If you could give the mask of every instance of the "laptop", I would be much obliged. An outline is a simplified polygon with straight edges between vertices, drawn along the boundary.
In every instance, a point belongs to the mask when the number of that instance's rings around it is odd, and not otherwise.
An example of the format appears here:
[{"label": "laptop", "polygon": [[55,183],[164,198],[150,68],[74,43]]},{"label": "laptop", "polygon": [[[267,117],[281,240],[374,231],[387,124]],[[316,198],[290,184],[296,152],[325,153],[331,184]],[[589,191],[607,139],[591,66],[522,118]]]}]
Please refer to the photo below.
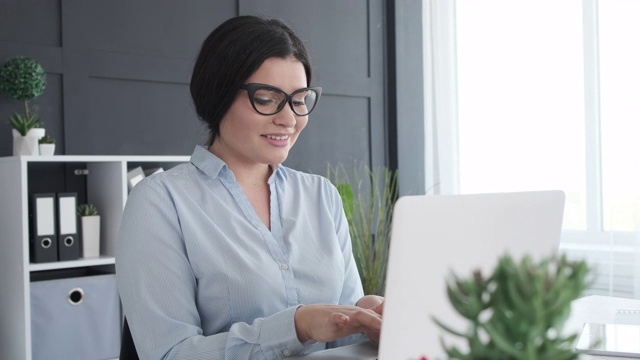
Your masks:
[{"label": "laptop", "polygon": [[377,350],[370,344],[361,344],[323,351],[300,358],[303,359],[327,360],[350,359],[410,360],[446,358],[441,342],[441,337],[447,345],[455,344],[466,350],[466,345],[459,339],[444,332],[432,320],[432,315],[455,329],[465,330],[468,324],[451,306],[446,294],[446,281],[453,270],[459,277],[469,277],[474,269],[479,269],[486,275],[497,265],[498,258],[508,252],[517,260],[527,253],[536,259],[558,252],[561,233],[565,196],[561,190],[462,195],[416,196],[401,197],[395,204],[394,210],[385,294],[385,304],[380,344]]}]

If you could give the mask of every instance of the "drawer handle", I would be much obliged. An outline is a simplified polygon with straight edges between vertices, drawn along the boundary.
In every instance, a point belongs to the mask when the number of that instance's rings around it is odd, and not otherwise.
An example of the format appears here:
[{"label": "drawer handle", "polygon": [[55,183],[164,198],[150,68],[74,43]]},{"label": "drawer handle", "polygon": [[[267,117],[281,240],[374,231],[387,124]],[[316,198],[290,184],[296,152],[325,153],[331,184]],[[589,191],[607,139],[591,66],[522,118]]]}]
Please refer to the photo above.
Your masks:
[{"label": "drawer handle", "polygon": [[72,305],[76,306],[81,304],[83,302],[84,296],[84,291],[80,288],[75,288],[71,290],[70,290],[68,294],[68,302]]}]

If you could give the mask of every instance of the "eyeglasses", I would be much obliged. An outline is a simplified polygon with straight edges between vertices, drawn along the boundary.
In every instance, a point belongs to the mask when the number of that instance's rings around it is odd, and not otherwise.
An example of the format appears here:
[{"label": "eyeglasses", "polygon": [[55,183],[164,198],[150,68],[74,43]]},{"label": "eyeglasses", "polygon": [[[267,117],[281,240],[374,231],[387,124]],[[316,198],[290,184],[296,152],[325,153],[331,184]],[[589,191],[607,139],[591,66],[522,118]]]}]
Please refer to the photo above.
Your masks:
[{"label": "eyeglasses", "polygon": [[278,88],[270,85],[256,83],[242,84],[239,88],[247,91],[252,106],[259,114],[266,115],[272,115],[281,111],[288,102],[293,112],[299,116],[304,116],[309,114],[314,109],[318,102],[321,94],[322,87],[303,88],[295,91],[289,94]]}]

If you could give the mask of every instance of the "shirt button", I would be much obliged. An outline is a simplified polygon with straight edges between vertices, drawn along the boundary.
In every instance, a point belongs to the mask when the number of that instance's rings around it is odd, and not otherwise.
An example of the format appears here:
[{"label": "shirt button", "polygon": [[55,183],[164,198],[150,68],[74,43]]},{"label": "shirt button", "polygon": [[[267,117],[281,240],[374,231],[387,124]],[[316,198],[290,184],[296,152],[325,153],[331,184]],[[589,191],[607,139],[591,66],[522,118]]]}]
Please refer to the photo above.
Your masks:
[{"label": "shirt button", "polygon": [[[285,357],[287,357],[291,355],[291,351],[288,349],[284,349],[283,352],[282,352]],[[284,263],[283,265],[285,265]]]},{"label": "shirt button", "polygon": [[289,268],[288,264],[284,263],[280,265],[280,268],[283,270],[288,270]]}]

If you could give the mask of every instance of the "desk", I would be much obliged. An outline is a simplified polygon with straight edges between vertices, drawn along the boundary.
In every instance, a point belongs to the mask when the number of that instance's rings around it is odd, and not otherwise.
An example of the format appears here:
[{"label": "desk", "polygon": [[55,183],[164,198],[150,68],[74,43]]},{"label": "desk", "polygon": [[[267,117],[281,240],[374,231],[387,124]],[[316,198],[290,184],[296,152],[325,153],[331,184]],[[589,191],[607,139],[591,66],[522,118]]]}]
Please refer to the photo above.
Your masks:
[{"label": "desk", "polygon": [[[617,309],[631,309],[640,310],[640,300],[593,295],[581,298],[574,301],[571,306],[571,314],[565,324],[564,333],[580,333],[585,322],[605,323],[640,324],[640,315],[621,315],[617,313]],[[375,359],[376,350],[375,346],[369,343],[364,343],[336,349],[325,350],[301,357],[294,357],[291,359],[324,360],[338,360]],[[580,360],[620,360],[625,358],[620,357],[600,356],[595,356],[583,355]],[[381,359],[384,360],[395,360],[393,359]]]},{"label": "desk", "polygon": [[[629,309],[640,310],[640,300],[602,296],[593,295],[578,299],[573,302],[571,315],[565,324],[565,332],[581,332],[584,322],[603,323],[636,324],[640,324],[640,315],[621,315],[617,313],[617,309]],[[597,359],[618,360],[625,359],[621,357],[601,356],[595,356],[583,356],[583,359]]]}]

